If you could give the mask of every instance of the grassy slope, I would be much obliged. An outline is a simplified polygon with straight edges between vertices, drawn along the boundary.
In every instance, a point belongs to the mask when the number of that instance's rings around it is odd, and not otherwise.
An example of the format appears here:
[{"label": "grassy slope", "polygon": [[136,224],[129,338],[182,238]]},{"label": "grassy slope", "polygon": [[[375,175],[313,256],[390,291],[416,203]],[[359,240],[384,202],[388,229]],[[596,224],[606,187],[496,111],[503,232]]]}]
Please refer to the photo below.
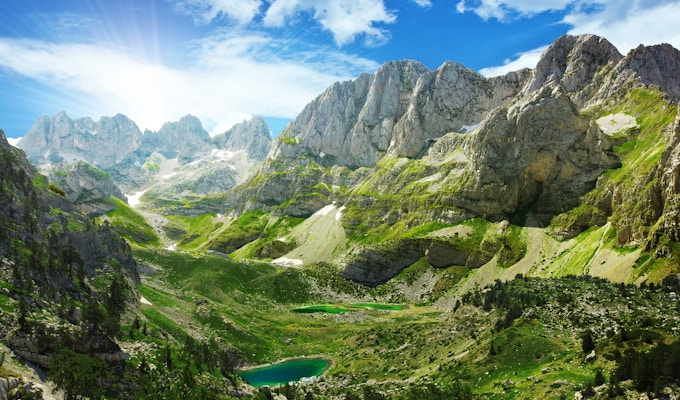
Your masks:
[{"label": "grassy slope", "polygon": [[[142,310],[153,330],[161,330],[180,337],[187,332],[198,338],[219,338],[234,347],[251,364],[270,362],[289,357],[323,355],[334,358],[334,366],[323,379],[326,383],[321,398],[350,389],[358,392],[366,382],[372,382],[384,392],[401,393],[408,382],[434,381],[444,383],[460,379],[473,383],[476,391],[492,398],[556,397],[561,394],[571,395],[592,380],[596,368],[603,368],[608,376],[614,366],[606,357],[618,347],[646,348],[651,345],[643,341],[617,345],[617,333],[623,326],[629,333],[644,328],[655,333],[653,343],[670,338],[680,319],[677,308],[658,308],[670,300],[668,293],[629,286],[623,288],[594,278],[518,279],[498,289],[499,285],[460,298],[463,304],[432,306],[430,302],[412,302],[408,308],[399,310],[359,309],[341,314],[302,314],[292,311],[297,307],[313,304],[343,304],[369,302],[390,302],[393,291],[408,283],[415,284],[432,269],[425,266],[405,271],[392,282],[390,290],[344,287],[345,283],[325,279],[317,270],[278,268],[265,264],[241,264],[210,256],[195,257],[187,254],[144,251],[135,254],[141,261],[160,266],[163,273],[145,279],[139,290],[154,305],[143,305]],[[495,321],[504,319],[508,307],[493,302],[487,310],[484,298],[489,293],[510,293],[511,302],[531,294],[519,317],[509,327],[498,329]],[[593,363],[585,363],[579,337],[586,329],[594,331],[599,356]],[[327,297],[319,287],[328,286],[335,295]],[[444,269],[439,278],[456,272]],[[340,293],[346,301],[338,302],[335,296]],[[492,340],[495,354],[490,354]]]}]

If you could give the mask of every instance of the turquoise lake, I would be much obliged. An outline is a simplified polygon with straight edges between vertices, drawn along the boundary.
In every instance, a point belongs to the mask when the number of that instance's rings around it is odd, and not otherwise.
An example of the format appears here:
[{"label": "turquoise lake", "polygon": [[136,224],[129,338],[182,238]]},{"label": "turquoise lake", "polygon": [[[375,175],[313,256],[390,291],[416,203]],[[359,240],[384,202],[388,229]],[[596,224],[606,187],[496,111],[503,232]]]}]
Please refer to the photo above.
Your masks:
[{"label": "turquoise lake", "polygon": [[305,358],[303,359],[294,359],[268,366],[247,370],[237,371],[238,375],[251,385],[257,387],[283,385],[289,382],[299,381],[301,378],[318,376],[324,373],[331,365],[331,361],[321,358]]}]

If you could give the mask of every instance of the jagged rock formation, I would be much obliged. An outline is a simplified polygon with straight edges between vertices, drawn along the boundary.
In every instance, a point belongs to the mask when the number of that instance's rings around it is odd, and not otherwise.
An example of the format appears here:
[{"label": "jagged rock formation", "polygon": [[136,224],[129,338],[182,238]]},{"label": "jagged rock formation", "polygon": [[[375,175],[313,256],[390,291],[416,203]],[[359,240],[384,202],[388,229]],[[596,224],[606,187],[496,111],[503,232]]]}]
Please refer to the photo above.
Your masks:
[{"label": "jagged rock formation", "polygon": [[[88,118],[72,120],[62,111],[53,117],[41,116],[17,145],[25,150],[30,161],[37,165],[81,161],[88,162],[108,174],[116,185],[126,192],[153,185],[156,193],[164,192],[171,198],[180,193],[194,196],[227,190],[244,181],[252,172],[252,166],[262,161],[271,146],[271,138],[268,127],[262,118],[256,117],[235,126],[228,131],[212,139],[196,117],[188,115],[175,122],[168,122],[157,132],[146,131],[143,135],[134,123],[124,116],[119,114],[112,118],[104,117],[97,123]],[[171,170],[161,169],[159,163],[170,160]]]},{"label": "jagged rock formation", "polygon": [[155,151],[161,154],[168,159],[179,158],[180,165],[190,162],[198,158],[203,154],[208,153],[215,148],[210,138],[208,133],[203,127],[199,119],[188,114],[177,122],[166,122],[157,133],[146,131],[143,137],[143,148],[147,151],[151,152]]},{"label": "jagged rock formation", "polygon": [[46,166],[42,171],[52,183],[56,185],[63,190],[67,199],[91,215],[99,215],[104,214],[114,209],[115,205],[105,200],[110,197],[114,197],[124,202],[126,201],[126,197],[115,184],[109,174],[100,170],[88,163],[81,161],[77,161],[72,163],[62,163]]},{"label": "jagged rock formation", "polygon": [[[638,47],[624,56],[605,39],[594,35],[564,36],[553,42],[535,68],[488,79],[452,62],[432,72],[414,60],[387,63],[373,74],[363,74],[354,81],[335,83],[304,109],[275,142],[260,171],[252,180],[232,190],[224,202],[227,213],[262,208],[278,214],[306,217],[333,201],[347,206],[342,223],[350,237],[391,225],[402,229],[433,221],[452,224],[476,217],[528,226],[551,227],[552,234],[567,239],[593,226],[611,221],[617,232],[619,245],[639,246],[649,242],[645,238],[653,231],[658,237],[647,247],[675,238],[673,181],[676,140],[669,129],[661,142],[654,138],[667,122],[669,100],[678,103],[680,52],[667,45]],[[370,284],[381,283],[424,254],[421,243],[412,247],[398,240],[355,248],[342,262],[346,278]],[[602,131],[596,122],[599,116],[625,111],[634,122],[625,129]],[[615,151],[615,147],[638,138],[654,147],[647,153],[632,150],[632,146]],[[396,249],[416,249],[395,254],[414,254],[410,257],[391,257]],[[604,176],[605,172],[624,168],[622,173]],[[632,156],[643,158],[634,169]],[[445,252],[446,256],[456,260],[455,253]],[[630,197],[641,201],[631,206]]]},{"label": "jagged rock formation", "polygon": [[272,140],[269,128],[263,118],[256,116],[249,120],[245,120],[241,123],[235,125],[224,133],[214,136],[213,141],[219,149],[225,149],[233,152],[241,150],[244,150],[249,158],[254,161],[259,162],[263,161],[270,149]]},{"label": "jagged rock formation", "polygon": [[[608,169],[617,167],[621,164],[613,152],[611,143],[595,122],[581,116],[574,104],[561,88],[546,85],[508,109],[499,109],[490,114],[480,128],[470,150],[470,171],[475,171],[469,185],[451,201],[461,200],[457,205],[492,220],[511,219],[515,213],[525,210],[534,213],[543,226],[548,225],[551,217],[579,205],[579,197],[593,189],[599,176]],[[524,220],[516,221],[523,224]]]},{"label": "jagged rock formation", "polygon": [[58,162],[69,162],[77,160],[83,160],[102,168],[112,167],[120,162],[141,146],[141,133],[136,125],[126,117],[120,114],[113,117],[102,117],[96,124],[89,118],[84,118],[73,120],[67,116],[65,112],[60,112],[52,118],[45,115],[39,117],[35,123],[18,144],[26,153],[30,161],[37,165]]},{"label": "jagged rock formation", "polygon": [[281,139],[276,141],[268,158],[292,160],[303,154],[310,155],[322,165],[345,165],[351,167],[372,167],[385,155],[415,157],[422,154],[432,142],[450,131],[459,131],[462,127],[479,123],[490,110],[503,104],[515,95],[528,76],[527,70],[492,79],[487,79],[459,64],[447,62],[435,71],[431,71],[424,65],[414,61],[388,62],[373,74],[363,74],[354,81],[336,83],[306,107],[302,112],[284,131]]}]

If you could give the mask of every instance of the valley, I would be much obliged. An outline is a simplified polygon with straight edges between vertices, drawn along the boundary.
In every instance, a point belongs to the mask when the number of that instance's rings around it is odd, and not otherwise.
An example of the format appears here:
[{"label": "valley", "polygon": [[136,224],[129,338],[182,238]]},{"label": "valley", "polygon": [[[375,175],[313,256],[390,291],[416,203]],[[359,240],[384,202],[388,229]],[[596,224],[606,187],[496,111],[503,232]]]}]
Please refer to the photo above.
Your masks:
[{"label": "valley", "polygon": [[[15,149],[0,134],[0,239],[0,335],[11,362],[0,363],[0,387],[40,397],[16,366],[27,361],[44,373],[56,392],[83,398],[204,399],[367,399],[672,398],[680,393],[680,127],[678,79],[680,52],[668,45],[642,46],[622,56],[606,39],[592,35],[564,35],[547,49],[535,67],[488,79],[458,63],[447,62],[434,71],[413,60],[386,62],[376,72],[332,85],[300,113],[274,141],[261,117],[245,121],[211,138],[195,116],[164,124],[159,132],[143,132],[125,116],[71,119],[66,113],[40,117]],[[282,385],[249,385],[242,372],[290,359],[328,359],[321,375]]]}]

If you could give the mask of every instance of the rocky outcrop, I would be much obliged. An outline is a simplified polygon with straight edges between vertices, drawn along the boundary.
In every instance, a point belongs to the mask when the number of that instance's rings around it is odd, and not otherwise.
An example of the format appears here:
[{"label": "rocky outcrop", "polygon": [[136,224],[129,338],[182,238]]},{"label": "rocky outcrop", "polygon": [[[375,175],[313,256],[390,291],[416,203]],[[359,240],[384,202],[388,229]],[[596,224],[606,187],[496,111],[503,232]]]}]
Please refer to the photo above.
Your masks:
[{"label": "rocky outcrop", "polygon": [[178,158],[182,164],[192,161],[216,148],[210,138],[208,133],[203,127],[199,119],[191,115],[187,115],[176,122],[166,122],[157,133],[146,131],[143,138],[144,149],[150,153],[155,151],[161,154],[168,159]]},{"label": "rocky outcrop", "polygon": [[51,182],[63,190],[67,199],[91,215],[100,215],[108,212],[115,208],[115,205],[105,200],[112,196],[124,202],[128,201],[125,196],[113,181],[109,174],[83,161],[78,161],[68,164],[63,163],[47,166],[42,170],[48,177]]},{"label": "rocky outcrop", "polygon": [[27,399],[43,399],[43,390],[35,386],[33,382],[29,381],[22,377],[11,376],[9,377],[0,377],[0,400]]},{"label": "rocky outcrop", "polygon": [[249,120],[245,120],[241,123],[235,125],[224,133],[214,136],[213,141],[218,148],[228,150],[233,152],[237,151],[244,150],[249,158],[254,161],[259,162],[263,161],[270,150],[272,141],[269,128],[263,118],[255,116]]},{"label": "rocky outcrop", "polygon": [[616,98],[619,93],[632,87],[640,87],[655,85],[672,101],[677,103],[680,99],[680,83],[677,78],[680,74],[680,51],[667,44],[651,46],[645,46],[641,45],[629,52],[616,66],[611,73],[604,80],[594,99],[601,102]]},{"label": "rocky outcrop", "polygon": [[490,110],[504,104],[517,93],[528,77],[528,70],[489,80],[457,63],[447,62],[435,71],[431,71],[422,64],[414,61],[388,62],[372,75],[364,74],[355,80],[334,84],[307,106],[295,120],[291,122],[274,145],[267,159],[274,160],[292,160],[305,153],[323,165],[343,165],[351,167],[372,167],[385,155],[413,157],[421,155],[433,141],[447,133],[480,122]]},{"label": "rocky outcrop", "polygon": [[573,102],[559,87],[548,85],[507,109],[499,109],[490,114],[483,124],[470,148],[470,172],[474,171],[471,183],[463,188],[454,202],[460,199],[459,205],[480,215],[493,219],[504,219],[523,211],[532,212],[546,226],[552,216],[579,205],[579,197],[594,188],[598,177],[606,170],[621,165],[612,150],[612,145],[595,122],[581,116]]},{"label": "rocky outcrop", "polygon": [[563,35],[552,44],[541,57],[532,73],[531,79],[523,90],[523,95],[529,95],[549,84],[553,86],[558,85],[566,92],[580,108],[590,100],[599,86],[601,79],[596,79],[602,72],[612,68],[622,59],[622,55],[608,40],[594,35],[583,35],[579,36]]},{"label": "rocky outcrop", "polygon": [[343,262],[344,268],[340,274],[343,278],[361,283],[370,286],[375,286],[385,283],[418,260],[423,259],[433,266],[439,268],[443,268],[455,265],[471,268],[478,268],[491,260],[497,253],[501,247],[499,243],[492,241],[486,241],[480,246],[468,247],[462,246],[455,240],[451,240],[428,238],[415,238],[394,240],[377,246],[370,246],[359,248],[350,253]]},{"label": "rocky outcrop", "polygon": [[[657,201],[647,203],[652,205],[652,222],[660,221],[650,235],[646,236],[647,240],[645,246],[649,249],[657,248],[664,240],[669,239],[675,242],[680,242],[680,102],[678,108],[678,115],[668,130],[668,140],[670,144],[662,156],[657,166],[653,171],[648,181],[656,183],[651,194]],[[628,226],[629,237],[621,238],[622,243],[626,244],[635,239],[642,241],[640,237]]]}]

